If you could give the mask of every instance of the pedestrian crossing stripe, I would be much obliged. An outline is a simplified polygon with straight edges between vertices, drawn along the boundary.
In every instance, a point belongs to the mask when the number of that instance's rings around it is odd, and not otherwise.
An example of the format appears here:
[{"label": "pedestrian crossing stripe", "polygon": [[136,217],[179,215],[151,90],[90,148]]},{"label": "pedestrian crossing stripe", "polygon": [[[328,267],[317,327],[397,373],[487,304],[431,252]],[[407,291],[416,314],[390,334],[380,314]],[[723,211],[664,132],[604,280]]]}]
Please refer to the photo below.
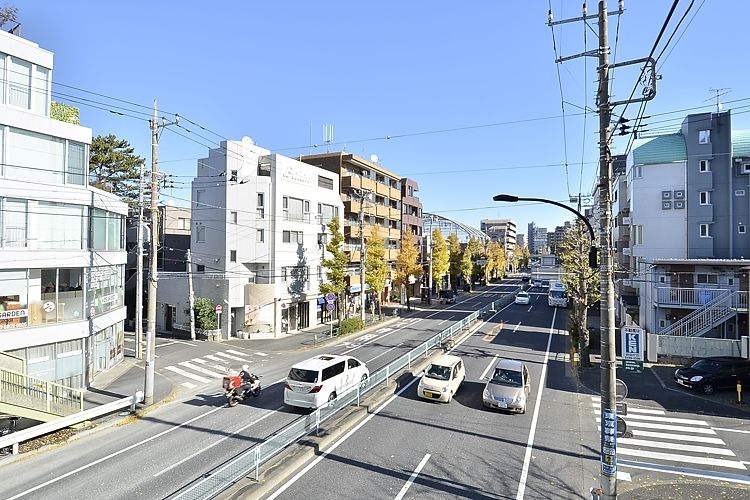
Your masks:
[{"label": "pedestrian crossing stripe", "polygon": [[227,371],[228,367],[227,365],[220,365],[212,364],[207,361],[200,358],[194,358],[190,361],[198,363],[202,365],[207,368],[209,368],[223,372]]},{"label": "pedestrian crossing stripe", "polygon": [[[633,413],[641,414],[662,415],[666,415],[666,412],[664,410],[650,409],[639,408],[635,408],[628,406],[628,414]],[[599,403],[592,403],[594,409],[598,412],[601,407]]]},{"label": "pedestrian crossing stripe", "polygon": [[631,420],[649,420],[659,422],[690,425],[701,426],[710,426],[707,422],[700,420],[679,418],[645,415],[631,414],[629,411],[628,414],[621,416],[628,422]]},{"label": "pedestrian crossing stripe", "polygon": [[[654,432],[634,429],[630,432],[637,437],[647,437],[658,438],[668,440],[685,441],[708,444],[727,445],[721,438],[715,437],[699,436],[680,434],[674,434],[662,432]],[[664,442],[665,445],[671,445],[671,443]]]},{"label": "pedestrian crossing stripe", "polygon": [[[255,352],[254,354],[262,357],[266,357],[267,355],[266,353],[260,352]],[[230,352],[232,351],[227,351]]]},{"label": "pedestrian crossing stripe", "polygon": [[[716,448],[704,446],[690,445],[674,443],[669,443],[667,448],[671,451],[681,451],[702,453],[727,456],[736,456],[731,450],[724,448]],[[661,442],[634,438],[618,438],[617,443],[626,445],[665,449],[665,443]]]},{"label": "pedestrian crossing stripe", "polygon": [[748,469],[739,461],[735,461],[706,457],[695,456],[658,452],[636,449],[631,449],[619,447],[617,449],[618,455],[625,455],[636,456],[640,458],[647,458],[663,460],[669,460],[684,463],[689,463],[703,465],[709,465],[744,470]]},{"label": "pedestrian crossing stripe", "polygon": [[186,377],[193,380],[203,383],[209,382],[210,380],[187,371],[177,367],[173,366],[166,366],[165,369]]},{"label": "pedestrian crossing stripe", "polygon": [[221,352],[217,352],[216,355],[221,357],[238,361],[246,361],[242,358],[232,355]]},{"label": "pedestrian crossing stripe", "polygon": [[217,373],[201,367],[192,363],[188,361],[177,363],[180,365],[195,371],[199,373],[217,378],[222,378],[226,375],[223,373]]},{"label": "pedestrian crossing stripe", "polygon": [[[632,427],[636,427],[652,429],[668,430],[682,432],[691,432],[701,434],[707,434],[714,435],[717,433],[710,428],[694,427],[687,427],[683,425],[677,425],[661,424],[649,422],[627,421],[628,428]],[[596,419],[597,423],[601,422],[598,416]]]},{"label": "pedestrian crossing stripe", "polygon": [[181,385],[189,389],[193,389],[197,387],[197,385],[189,382],[183,382]]},{"label": "pedestrian crossing stripe", "polygon": [[226,352],[229,353],[240,356],[245,356],[248,354],[246,353],[234,350],[228,349],[227,348]]},{"label": "pedestrian crossing stripe", "polygon": [[204,357],[209,359],[213,361],[222,362],[226,362],[226,360],[213,355],[205,355]]}]

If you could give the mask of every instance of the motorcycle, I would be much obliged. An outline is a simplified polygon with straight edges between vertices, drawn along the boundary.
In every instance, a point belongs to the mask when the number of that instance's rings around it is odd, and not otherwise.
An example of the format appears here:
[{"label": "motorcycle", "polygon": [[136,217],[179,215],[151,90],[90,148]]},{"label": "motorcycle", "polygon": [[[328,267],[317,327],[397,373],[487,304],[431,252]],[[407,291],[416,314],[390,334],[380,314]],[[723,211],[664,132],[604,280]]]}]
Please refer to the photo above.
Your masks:
[{"label": "motorcycle", "polygon": [[223,389],[226,391],[227,403],[229,407],[234,407],[241,401],[251,396],[256,397],[261,393],[261,387],[260,376],[253,373],[251,373],[252,379],[249,386],[245,388],[242,387],[243,385],[241,377],[239,375],[233,376],[225,376],[223,380]]},{"label": "motorcycle", "polygon": [[[6,428],[0,430],[0,438],[10,434],[16,432],[16,427],[17,421],[20,417],[10,417],[8,420],[8,424]],[[6,455],[12,453],[13,446],[8,446],[0,449],[0,455]]]}]

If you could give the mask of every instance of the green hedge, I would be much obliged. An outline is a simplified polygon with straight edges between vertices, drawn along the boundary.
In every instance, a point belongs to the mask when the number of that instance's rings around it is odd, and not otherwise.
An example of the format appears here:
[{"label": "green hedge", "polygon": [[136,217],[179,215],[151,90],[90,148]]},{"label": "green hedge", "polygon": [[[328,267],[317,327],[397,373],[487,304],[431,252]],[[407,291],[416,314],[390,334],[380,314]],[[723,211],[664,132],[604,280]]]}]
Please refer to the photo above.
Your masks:
[{"label": "green hedge", "polygon": [[349,318],[341,321],[340,328],[340,335],[344,335],[349,334],[355,332],[364,328],[364,322],[359,318]]}]

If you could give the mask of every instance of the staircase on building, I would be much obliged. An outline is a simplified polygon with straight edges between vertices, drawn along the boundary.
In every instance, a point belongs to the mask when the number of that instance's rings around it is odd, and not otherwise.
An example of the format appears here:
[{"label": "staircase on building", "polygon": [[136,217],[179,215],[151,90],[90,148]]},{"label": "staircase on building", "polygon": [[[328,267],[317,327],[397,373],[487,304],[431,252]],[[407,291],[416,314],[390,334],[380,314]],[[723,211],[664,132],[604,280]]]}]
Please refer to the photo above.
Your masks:
[{"label": "staircase on building", "polygon": [[705,335],[709,331],[734,317],[737,313],[738,306],[742,306],[743,300],[746,308],[747,302],[746,296],[739,292],[727,290],[715,297],[710,301],[669,326],[660,332],[659,335],[678,336],[688,336],[692,337]]}]

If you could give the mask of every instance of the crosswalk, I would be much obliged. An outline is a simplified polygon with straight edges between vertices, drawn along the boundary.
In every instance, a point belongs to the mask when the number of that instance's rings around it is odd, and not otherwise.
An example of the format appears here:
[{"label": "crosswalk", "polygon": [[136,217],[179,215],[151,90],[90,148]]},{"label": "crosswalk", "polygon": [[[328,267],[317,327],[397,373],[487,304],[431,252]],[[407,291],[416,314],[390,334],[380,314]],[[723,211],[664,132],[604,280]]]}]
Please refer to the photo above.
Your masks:
[{"label": "crosswalk", "polygon": [[[629,404],[627,410],[627,415],[620,415],[626,422],[628,432],[626,436],[617,438],[617,451],[618,457],[637,462],[648,462],[665,465],[727,471],[747,471],[746,464],[737,459],[735,454],[719,436],[709,423],[703,420],[676,416],[660,409],[639,408]],[[599,396],[591,396],[592,409],[597,423],[600,426],[600,416],[601,400]]]},{"label": "crosswalk", "polygon": [[190,390],[199,386],[195,383],[204,384],[221,379],[227,375],[236,375],[245,363],[252,368],[253,364],[257,363],[259,358],[263,358],[268,355],[262,352],[248,353],[230,349],[216,352],[166,366],[160,369],[183,381],[179,383]]}]

